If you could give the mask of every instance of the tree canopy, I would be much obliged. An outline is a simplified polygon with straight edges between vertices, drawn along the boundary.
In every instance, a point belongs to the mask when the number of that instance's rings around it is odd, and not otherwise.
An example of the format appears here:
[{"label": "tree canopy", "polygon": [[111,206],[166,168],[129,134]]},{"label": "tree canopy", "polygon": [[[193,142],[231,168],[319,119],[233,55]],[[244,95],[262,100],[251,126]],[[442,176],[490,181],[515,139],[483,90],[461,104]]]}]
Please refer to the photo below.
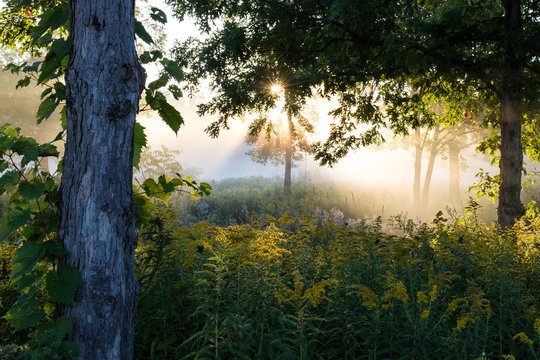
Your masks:
[{"label": "tree canopy", "polygon": [[[217,95],[210,101],[200,106],[201,113],[218,113],[221,117],[207,130],[217,136],[220,127],[227,127],[227,119],[248,110],[271,107],[273,103],[266,90],[268,83],[277,80],[296,89],[295,104],[301,104],[315,89],[323,95],[337,94],[340,98],[340,106],[333,113],[337,121],[326,141],[315,148],[317,158],[324,164],[331,164],[359,146],[382,141],[381,128],[404,132],[407,124],[413,127],[431,125],[415,115],[422,107],[422,98],[426,92],[443,99],[472,90],[493,108],[493,115],[486,118],[491,126],[500,129],[500,134],[491,144],[500,148],[501,188],[499,199],[499,222],[506,227],[521,215],[520,195],[522,163],[522,141],[532,153],[537,153],[535,141],[528,134],[538,132],[537,111],[539,72],[538,47],[540,10],[537,2],[513,0],[467,1],[392,1],[382,0],[360,1],[355,0],[301,1],[227,1],[215,3],[168,0],[178,16],[193,15],[207,35],[206,40],[193,40],[177,47],[177,61],[189,70],[188,79],[195,85],[202,78],[210,78]],[[367,132],[360,123],[369,124]],[[526,130],[521,134],[522,123]]]}]

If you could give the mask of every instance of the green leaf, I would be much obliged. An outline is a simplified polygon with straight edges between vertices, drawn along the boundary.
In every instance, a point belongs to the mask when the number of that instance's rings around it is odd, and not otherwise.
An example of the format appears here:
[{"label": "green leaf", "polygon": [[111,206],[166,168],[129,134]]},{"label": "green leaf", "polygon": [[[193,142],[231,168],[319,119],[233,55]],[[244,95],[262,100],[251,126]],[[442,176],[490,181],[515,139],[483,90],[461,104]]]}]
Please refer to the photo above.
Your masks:
[{"label": "green leaf", "polygon": [[165,175],[160,175],[158,179],[158,183],[160,184],[162,188],[164,193],[170,193],[174,191],[175,189],[174,183],[172,183],[170,179]]},{"label": "green leaf", "polygon": [[166,86],[170,78],[169,74],[165,73],[162,73],[159,78],[149,83],[147,88],[151,91],[153,92],[157,89]]},{"label": "green leaf", "polygon": [[46,248],[46,253],[52,255],[56,257],[60,257],[65,255],[66,251],[62,246],[60,243],[56,243],[47,242],[46,244],[45,242]]},{"label": "green leaf", "polygon": [[28,137],[19,137],[13,145],[13,151],[19,154],[19,155],[23,155],[23,159],[21,161],[21,166],[26,166],[29,162],[34,161],[38,159],[39,150],[39,146],[36,141],[32,138]]},{"label": "green leaf", "polygon": [[10,279],[13,283],[24,274],[30,272],[39,261],[43,257],[45,253],[45,247],[38,245],[34,242],[30,241],[26,241],[21,247],[16,250],[11,264],[11,274]]},{"label": "green leaf", "polygon": [[31,300],[21,302],[17,302],[7,313],[4,317],[15,329],[15,331],[19,331],[29,327],[36,324],[42,319],[45,314],[44,311],[39,309],[40,305],[38,301],[34,299],[29,299]]},{"label": "green leaf", "polygon": [[153,41],[151,36],[150,35],[146,30],[141,22],[137,20],[135,20],[135,32],[138,37],[142,40],[148,44],[153,44]]},{"label": "green leaf", "polygon": [[141,54],[140,59],[143,64],[149,63],[158,60],[156,59],[161,59],[163,56],[162,52],[158,50],[154,50],[150,52],[148,51],[143,52],[143,54]]},{"label": "green leaf", "polygon": [[168,89],[173,96],[175,100],[179,100],[182,96],[183,95],[181,89],[176,85],[173,84],[169,86]]},{"label": "green leaf", "polygon": [[32,64],[33,65],[25,66],[22,69],[23,72],[33,72],[37,71],[39,66],[41,63],[41,61],[37,61]]},{"label": "green leaf", "polygon": [[55,30],[67,24],[69,20],[69,2],[63,2],[58,6],[54,8],[52,13],[50,17],[50,28],[51,30]]},{"label": "green leaf", "polygon": [[18,190],[21,195],[24,199],[30,200],[37,199],[44,193],[45,187],[43,183],[39,181],[35,181],[31,182],[27,181],[22,181],[19,185]]},{"label": "green leaf", "polygon": [[[57,319],[53,322],[51,321],[45,322],[39,325],[35,331],[29,336],[32,338],[38,343],[42,345],[50,345],[49,343],[51,340],[50,334],[52,329],[54,331],[54,335],[53,339],[58,342],[62,341],[67,334],[71,332],[71,324],[66,316],[64,316]],[[46,336],[39,336],[46,332],[50,335]],[[39,341],[41,340],[45,340],[45,342]]]},{"label": "green leaf", "polygon": [[54,111],[58,105],[58,103],[55,95],[51,95],[43,100],[40,104],[36,116],[38,124],[42,122],[43,120],[48,118]]},{"label": "green leaf", "polygon": [[145,95],[145,99],[150,106],[152,110],[158,110],[161,106],[161,102],[166,102],[166,98],[164,94],[162,92],[158,91],[157,91],[153,94],[151,93],[153,92],[147,89]]},{"label": "green leaf", "polygon": [[63,315],[63,317],[58,318],[55,323],[55,327],[57,335],[57,340],[60,341],[69,333],[71,332],[71,324],[67,317]]},{"label": "green leaf", "polygon": [[42,99],[44,98],[52,92],[53,88],[51,87],[47,88],[41,93],[40,99],[44,100]]},{"label": "green leaf", "polygon": [[21,67],[16,65],[12,63],[8,63],[3,69],[3,71],[9,71],[13,74],[18,74],[21,69]]},{"label": "green leaf", "polygon": [[174,191],[174,185],[170,181],[165,175],[161,175],[158,180],[158,182],[151,178],[146,179],[143,183],[142,187],[148,197],[155,198],[164,201],[162,202],[167,202],[171,195],[172,191]]},{"label": "green leaf", "polygon": [[2,173],[4,174],[0,176],[0,194],[2,194],[6,191],[12,189],[18,182],[20,178],[20,174],[16,171],[9,171],[9,170]]},{"label": "green leaf", "polygon": [[60,82],[56,82],[54,85],[54,88],[56,92],[56,96],[57,100],[65,100],[66,90],[65,86],[64,84]]},{"label": "green leaf", "polygon": [[43,278],[44,272],[40,269],[34,270],[24,275],[19,279],[18,284],[19,291],[23,294],[29,298],[33,296],[38,290],[42,288],[43,282]]},{"label": "green leaf", "polygon": [[62,58],[69,53],[72,45],[71,42],[71,38],[66,39],[60,38],[54,41],[51,46],[52,51],[55,53],[58,58]]},{"label": "green leaf", "polygon": [[26,224],[30,220],[31,212],[28,208],[24,210],[14,209],[8,212],[4,213],[2,217],[2,222],[5,216],[7,227],[7,231],[10,233],[16,230],[20,227]]},{"label": "green leaf", "polygon": [[137,195],[133,197],[136,207],[136,225],[139,229],[140,226],[149,222],[153,218],[152,214],[155,209],[155,207],[150,201],[148,197],[143,195]]},{"label": "green leaf", "polygon": [[158,113],[164,122],[177,134],[180,126],[184,124],[184,121],[180,113],[171,105],[166,101],[161,101],[160,106]]},{"label": "green leaf", "polygon": [[16,86],[16,89],[20,87],[25,87],[29,85],[30,83],[30,78],[31,77],[27,76],[23,79],[19,80]]},{"label": "green leaf", "polygon": [[70,265],[62,265],[55,271],[48,272],[46,276],[46,289],[48,294],[52,301],[63,303],[73,303],[76,290],[81,281],[81,277],[78,271]]},{"label": "green leaf", "polygon": [[209,184],[204,182],[201,182],[199,186],[200,190],[206,195],[210,195],[212,188],[213,187]]},{"label": "green leaf", "polygon": [[180,82],[184,80],[184,75],[183,70],[179,67],[177,63],[168,59],[164,58],[161,62],[168,74],[170,74],[176,81]]},{"label": "green leaf", "polygon": [[42,64],[40,69],[40,73],[38,77],[38,84],[44,83],[51,79],[51,77],[55,74],[60,70],[61,62],[61,58],[59,57],[51,50],[46,56]]},{"label": "green leaf", "polygon": [[133,166],[138,169],[138,167],[143,146],[144,147],[146,147],[147,143],[147,139],[144,131],[145,129],[144,127],[137,122],[135,123],[134,132],[134,149],[133,162]]},{"label": "green leaf", "polygon": [[163,24],[165,24],[167,21],[167,17],[165,13],[160,9],[155,7],[151,7],[151,13],[150,15],[152,19]]},{"label": "green leaf", "polygon": [[13,145],[13,151],[21,155],[27,156],[31,160],[29,161],[37,160],[38,153],[39,151],[37,142],[33,138],[27,137],[19,137]]},{"label": "green leaf", "polygon": [[43,144],[39,146],[38,155],[40,157],[58,157],[59,153],[55,145],[49,144]]},{"label": "green leaf", "polygon": [[161,187],[156,183],[154,179],[150,178],[148,178],[142,183],[142,187],[145,192],[147,196],[151,197],[153,194],[154,193],[158,191],[161,191]]},{"label": "green leaf", "polygon": [[78,349],[78,345],[76,343],[69,341],[63,341],[60,346],[60,351],[62,354],[66,354],[68,358],[78,357],[80,354]]},{"label": "green leaf", "polygon": [[63,130],[65,131],[67,128],[67,124],[66,109],[66,105],[64,105],[61,110],[60,113],[60,122]]},{"label": "green leaf", "polygon": [[146,64],[152,62],[152,59],[150,54],[147,50],[140,55],[140,60],[142,64]]}]

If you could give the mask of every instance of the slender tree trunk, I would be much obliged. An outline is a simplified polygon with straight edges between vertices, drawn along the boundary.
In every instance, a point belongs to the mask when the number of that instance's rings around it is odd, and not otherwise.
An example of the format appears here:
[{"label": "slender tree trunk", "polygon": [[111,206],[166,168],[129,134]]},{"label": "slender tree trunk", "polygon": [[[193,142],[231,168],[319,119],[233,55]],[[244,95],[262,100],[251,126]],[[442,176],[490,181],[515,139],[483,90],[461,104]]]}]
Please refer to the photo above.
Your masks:
[{"label": "slender tree trunk", "polygon": [[454,207],[457,207],[461,205],[460,184],[460,164],[459,160],[460,156],[460,149],[459,145],[454,144],[450,143],[449,146],[449,190],[450,200]]},{"label": "slender tree trunk", "polygon": [[288,136],[286,140],[285,159],[285,163],[284,186],[284,194],[288,196],[292,193],[291,188],[291,176],[293,144],[293,131],[292,116],[290,112],[291,111],[287,111]]},{"label": "slender tree trunk", "polygon": [[505,11],[504,19],[505,43],[505,61],[503,67],[503,84],[499,94],[500,100],[501,144],[500,150],[501,158],[499,163],[501,180],[499,193],[498,216],[498,223],[504,227],[512,226],[516,220],[522,215],[522,207],[520,199],[521,187],[521,178],[523,162],[523,156],[521,138],[522,115],[521,110],[521,93],[523,68],[516,50],[521,40],[522,24],[522,18],[519,0],[502,0]]},{"label": "slender tree trunk", "polygon": [[439,147],[439,139],[440,129],[438,124],[434,132],[433,140],[430,150],[430,156],[426,173],[424,183],[422,194],[422,215],[426,214],[429,198],[430,185],[434,167],[435,160],[438,153]]},{"label": "slender tree trunk", "polygon": [[415,215],[417,216],[421,216],[421,183],[420,185],[421,177],[421,169],[423,153],[423,142],[421,138],[420,129],[415,129],[415,155],[414,170],[413,193],[413,200]]},{"label": "slender tree trunk", "polygon": [[70,0],[70,34],[73,44],[66,73],[67,133],[61,188],[60,221],[59,235],[67,252],[63,261],[75,267],[80,271],[82,282],[77,292],[74,304],[59,307],[59,314],[69,316],[73,329],[69,337],[79,345],[80,358],[85,360],[102,359],[133,359],[133,329],[138,285],[134,273],[134,251],[137,239],[132,186],[133,129],[141,91],[144,86],[145,74],[138,60],[134,43],[134,0]]}]

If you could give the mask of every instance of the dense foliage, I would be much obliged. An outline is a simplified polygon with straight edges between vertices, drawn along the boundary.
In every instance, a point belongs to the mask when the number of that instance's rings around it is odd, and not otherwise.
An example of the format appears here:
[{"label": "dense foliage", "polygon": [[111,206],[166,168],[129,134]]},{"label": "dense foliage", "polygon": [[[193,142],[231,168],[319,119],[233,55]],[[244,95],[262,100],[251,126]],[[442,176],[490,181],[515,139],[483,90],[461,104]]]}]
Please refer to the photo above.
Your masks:
[{"label": "dense foliage", "polygon": [[323,218],[256,217],[247,224],[221,227],[202,222],[190,227],[178,227],[165,217],[157,217],[145,228],[137,254],[137,270],[141,285],[136,331],[138,359],[377,359],[479,359],[497,358],[534,359],[539,355],[540,333],[540,218],[523,221],[514,230],[503,233],[476,222],[474,214],[470,214],[450,225],[439,215],[431,226],[418,226],[401,218],[395,218],[395,235],[382,232],[380,222],[362,222],[354,226],[337,226]]}]

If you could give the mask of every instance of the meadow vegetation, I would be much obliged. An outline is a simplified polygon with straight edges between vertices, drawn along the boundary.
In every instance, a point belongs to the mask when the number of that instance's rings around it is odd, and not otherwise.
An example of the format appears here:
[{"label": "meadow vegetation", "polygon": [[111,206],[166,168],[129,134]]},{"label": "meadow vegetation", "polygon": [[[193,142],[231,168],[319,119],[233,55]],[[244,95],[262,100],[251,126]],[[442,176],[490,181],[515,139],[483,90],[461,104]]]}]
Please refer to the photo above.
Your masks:
[{"label": "meadow vegetation", "polygon": [[540,217],[524,219],[514,229],[503,232],[478,222],[474,207],[466,215],[450,223],[439,214],[430,225],[416,223],[401,217],[395,217],[389,234],[378,219],[339,225],[333,223],[330,216],[291,217],[253,216],[243,225],[218,226],[205,221],[189,227],[175,225],[174,214],[164,212],[145,228],[137,254],[137,272],[141,285],[136,328],[136,352],[140,359],[436,359],[536,359],[540,354],[540,256]]},{"label": "meadow vegetation", "polygon": [[[272,209],[272,203],[280,203],[279,195],[269,187],[273,182],[244,179],[245,183],[259,183],[258,197],[232,190],[226,181],[215,187],[215,193],[204,200],[208,211],[205,216],[185,213],[202,207],[200,200],[181,210],[181,200],[171,198],[169,206],[155,199],[155,211],[139,232],[139,245],[136,252],[136,272],[140,285],[135,333],[136,359],[537,359],[540,354],[540,217],[532,211],[512,229],[504,231],[480,221],[478,204],[472,203],[463,216],[448,220],[440,212],[430,224],[410,220],[403,216],[391,217],[384,222],[379,218],[351,219],[336,208],[321,208],[317,211],[306,212],[310,205],[302,202],[301,193],[289,200],[290,212]],[[18,291],[9,281],[10,259],[19,244],[13,241],[1,244],[0,269],[0,316],[4,315],[18,297]],[[16,332],[3,320],[0,324],[1,354],[6,359],[29,359],[31,355],[24,347],[26,335],[34,329]]]}]

